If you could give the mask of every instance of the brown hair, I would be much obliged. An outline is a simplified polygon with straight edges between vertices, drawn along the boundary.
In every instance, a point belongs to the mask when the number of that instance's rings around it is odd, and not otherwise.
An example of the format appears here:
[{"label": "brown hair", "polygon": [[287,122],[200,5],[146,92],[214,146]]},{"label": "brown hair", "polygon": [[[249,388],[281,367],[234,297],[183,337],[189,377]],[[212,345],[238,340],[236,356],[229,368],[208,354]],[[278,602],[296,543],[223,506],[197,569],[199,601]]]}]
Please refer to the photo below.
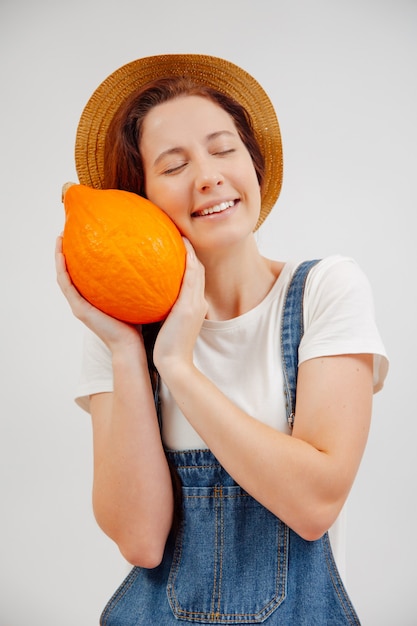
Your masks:
[{"label": "brown hair", "polygon": [[115,115],[109,127],[105,142],[104,163],[104,181],[103,188],[115,188],[133,192],[145,197],[145,178],[142,158],[140,152],[140,144],[143,122],[148,112],[157,105],[182,96],[191,95],[199,96],[210,100],[225,110],[232,118],[241,139],[248,151],[252,159],[260,186],[262,187],[265,169],[264,158],[256,138],[250,117],[244,107],[230,97],[207,86],[200,85],[185,77],[171,77],[159,79],[148,84],[134,92],[125,101]]}]

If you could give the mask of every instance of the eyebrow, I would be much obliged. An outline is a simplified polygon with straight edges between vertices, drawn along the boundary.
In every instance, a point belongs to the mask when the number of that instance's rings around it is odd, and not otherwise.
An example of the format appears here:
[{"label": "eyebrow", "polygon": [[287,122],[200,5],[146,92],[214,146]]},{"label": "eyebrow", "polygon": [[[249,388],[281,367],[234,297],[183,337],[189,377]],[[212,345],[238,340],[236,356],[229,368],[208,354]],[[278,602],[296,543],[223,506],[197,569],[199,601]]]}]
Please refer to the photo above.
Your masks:
[{"label": "eyebrow", "polygon": [[[181,147],[172,147],[174,148],[169,148],[160,153],[154,161],[154,165],[157,165],[164,157],[178,154],[182,154],[186,151]],[[219,130],[221,131],[216,131],[207,135],[206,140],[207,143],[221,136],[225,135],[235,137],[235,135],[233,132],[226,130]]]}]

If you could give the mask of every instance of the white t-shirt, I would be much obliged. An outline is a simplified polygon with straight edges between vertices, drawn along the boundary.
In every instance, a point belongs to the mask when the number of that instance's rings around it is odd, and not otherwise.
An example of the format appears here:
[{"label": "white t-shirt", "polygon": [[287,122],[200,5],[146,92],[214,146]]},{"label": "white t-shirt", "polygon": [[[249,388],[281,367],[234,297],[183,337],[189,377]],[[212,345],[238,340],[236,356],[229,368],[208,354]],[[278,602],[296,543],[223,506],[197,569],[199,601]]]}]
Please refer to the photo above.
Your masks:
[{"label": "white t-shirt", "polygon": [[[263,422],[283,432],[290,433],[286,419],[281,358],[280,333],[282,310],[286,289],[298,263],[288,262],[271,290],[259,305],[239,317],[224,321],[205,320],[195,346],[194,357],[196,366],[232,401],[244,411]],[[311,270],[306,283],[304,303],[304,333],[299,350],[299,363],[312,358],[332,355],[369,353],[374,355],[374,392],[382,388],[388,369],[388,360],[375,321],[372,293],[367,279],[354,260],[340,256],[331,256],[322,260]],[[76,402],[88,412],[90,395],[101,392],[110,392],[113,388],[111,356],[107,348],[94,334],[87,331],[81,377],[77,390]],[[202,449],[207,447],[176,405],[168,389],[162,383],[161,394],[163,422],[162,435],[165,446],[171,450]],[[342,576],[344,572],[344,513],[332,528],[330,534],[334,553]]]}]

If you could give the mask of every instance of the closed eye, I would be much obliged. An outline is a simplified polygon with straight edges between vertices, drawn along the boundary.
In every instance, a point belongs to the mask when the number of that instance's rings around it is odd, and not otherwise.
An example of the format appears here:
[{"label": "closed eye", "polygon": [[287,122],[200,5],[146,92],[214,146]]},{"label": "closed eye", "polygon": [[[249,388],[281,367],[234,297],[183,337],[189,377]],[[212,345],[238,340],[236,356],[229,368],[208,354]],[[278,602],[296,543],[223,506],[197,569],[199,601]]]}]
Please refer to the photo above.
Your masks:
[{"label": "closed eye", "polygon": [[227,155],[235,152],[236,150],[233,148],[230,149],[222,150],[214,152],[213,155],[216,156],[227,156]]},{"label": "closed eye", "polygon": [[187,164],[188,163],[182,163],[179,165],[174,166],[166,169],[162,172],[164,176],[165,175],[169,175],[174,174],[182,170]]}]

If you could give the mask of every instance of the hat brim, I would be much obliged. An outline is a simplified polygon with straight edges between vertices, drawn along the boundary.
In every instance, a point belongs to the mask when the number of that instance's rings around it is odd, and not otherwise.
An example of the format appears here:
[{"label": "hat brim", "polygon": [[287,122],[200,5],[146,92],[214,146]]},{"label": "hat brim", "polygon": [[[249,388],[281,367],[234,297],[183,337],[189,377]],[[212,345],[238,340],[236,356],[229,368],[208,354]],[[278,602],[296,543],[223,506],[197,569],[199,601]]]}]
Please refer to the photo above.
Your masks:
[{"label": "hat brim", "polygon": [[104,147],[107,131],[112,119],[122,103],[133,91],[158,78],[170,76],[187,76],[197,83],[206,85],[228,95],[244,106],[251,118],[256,136],[265,160],[265,174],[261,192],[261,210],[256,229],[262,224],[276,202],[282,186],[283,162],[281,136],[278,121],[270,99],[258,82],[247,72],[231,62],[212,56],[193,54],[173,54],[147,57],[133,61],[119,68],[104,80],[94,92],[84,109],[79,122],[76,138],[75,153],[76,168],[80,183],[99,189],[103,187],[104,155]]}]

